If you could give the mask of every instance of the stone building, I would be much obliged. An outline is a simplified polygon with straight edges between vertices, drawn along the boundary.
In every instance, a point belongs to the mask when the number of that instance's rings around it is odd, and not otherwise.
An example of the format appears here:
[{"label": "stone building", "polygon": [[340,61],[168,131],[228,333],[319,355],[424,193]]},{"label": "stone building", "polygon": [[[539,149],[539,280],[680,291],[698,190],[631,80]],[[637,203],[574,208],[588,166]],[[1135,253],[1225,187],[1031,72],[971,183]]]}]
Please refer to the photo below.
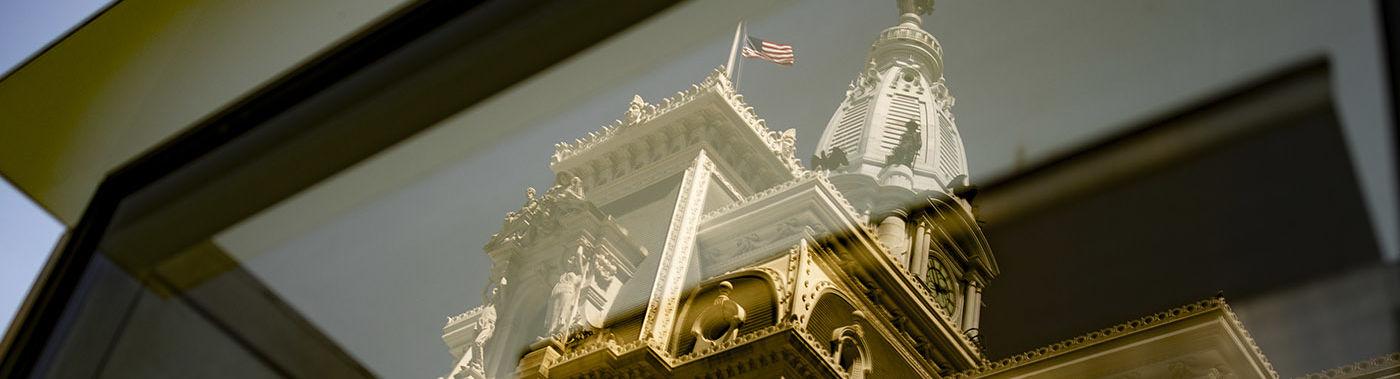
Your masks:
[{"label": "stone building", "polygon": [[722,68],[672,97],[650,101],[635,96],[620,119],[576,141],[558,144],[550,165],[558,180],[543,192],[527,189],[523,206],[507,215],[500,230],[484,248],[494,263],[483,305],[448,319],[443,338],[456,359],[448,378],[547,377],[790,377],[971,377],[1261,378],[1278,376],[1229,307],[1220,297],[1203,300],[998,361],[983,355],[978,331],[982,288],[994,284],[1000,269],[977,221],[964,148],[952,110],[954,99],[944,81],[941,46],[921,25],[921,16],[931,12],[931,1],[901,1],[897,24],[881,32],[822,135],[810,169],[795,158],[796,132],[772,130],[736,89]]}]

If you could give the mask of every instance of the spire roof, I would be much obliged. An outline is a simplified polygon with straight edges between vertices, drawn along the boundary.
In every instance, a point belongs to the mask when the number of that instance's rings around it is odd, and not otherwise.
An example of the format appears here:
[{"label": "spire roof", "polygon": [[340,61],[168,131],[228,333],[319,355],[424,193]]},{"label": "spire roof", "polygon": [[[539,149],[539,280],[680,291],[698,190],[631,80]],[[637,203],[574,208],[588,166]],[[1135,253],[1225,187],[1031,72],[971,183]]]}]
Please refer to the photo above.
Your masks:
[{"label": "spire roof", "polygon": [[[920,26],[920,15],[932,13],[933,1],[899,1],[901,14],[899,23],[882,31],[873,43],[865,66],[848,87],[846,96],[830,120],[818,144],[817,154],[828,157],[833,151],[845,153],[849,165],[832,170],[838,174],[859,174],[873,177],[879,185],[901,187],[916,191],[941,190],[954,178],[967,174],[963,144],[951,111],[954,98],[950,95],[943,77],[942,49],[938,41]],[[921,139],[916,144],[905,137]]]}]

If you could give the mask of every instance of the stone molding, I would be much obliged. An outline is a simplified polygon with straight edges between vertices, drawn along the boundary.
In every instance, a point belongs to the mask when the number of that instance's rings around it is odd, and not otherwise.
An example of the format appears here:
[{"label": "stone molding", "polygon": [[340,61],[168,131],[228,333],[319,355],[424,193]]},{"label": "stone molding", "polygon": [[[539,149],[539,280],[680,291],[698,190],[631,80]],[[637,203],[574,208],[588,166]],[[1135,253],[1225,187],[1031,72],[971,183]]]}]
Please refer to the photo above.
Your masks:
[{"label": "stone molding", "polygon": [[600,131],[590,132],[584,137],[579,138],[572,142],[557,142],[550,164],[553,167],[591,150],[630,130],[643,126],[653,119],[691,103],[707,94],[715,94],[738,115],[745,126],[774,154],[779,158],[784,166],[795,175],[806,171],[795,157],[796,139],[795,131],[791,129],[783,132],[774,131],[768,128],[765,120],[757,115],[753,107],[747,104],[733,86],[722,67],[711,72],[706,78],[688,88],[660,101],[659,104],[648,104],[638,96],[633,99],[623,117],[603,126]]},{"label": "stone molding", "polygon": [[1125,335],[1217,310],[1222,310],[1231,325],[1240,332],[1244,342],[1261,361],[1268,375],[1275,378],[1279,376],[1241,322],[1222,297],[1214,297],[1167,310],[1068,339],[993,362],[988,362],[981,368],[958,373],[955,378],[973,378],[985,376],[1035,362],[1046,360],[1076,350]]},{"label": "stone molding", "polygon": [[1379,373],[1388,370],[1394,370],[1391,374],[1400,376],[1400,352],[1396,352],[1385,355],[1314,373],[1299,377],[1305,379],[1331,379],[1352,378],[1364,375]]},{"label": "stone molding", "polygon": [[640,338],[653,346],[665,347],[671,338],[674,320],[683,290],[688,263],[695,249],[695,241],[701,219],[701,211],[714,167],[703,150],[684,174],[661,256],[661,261],[648,303]]}]

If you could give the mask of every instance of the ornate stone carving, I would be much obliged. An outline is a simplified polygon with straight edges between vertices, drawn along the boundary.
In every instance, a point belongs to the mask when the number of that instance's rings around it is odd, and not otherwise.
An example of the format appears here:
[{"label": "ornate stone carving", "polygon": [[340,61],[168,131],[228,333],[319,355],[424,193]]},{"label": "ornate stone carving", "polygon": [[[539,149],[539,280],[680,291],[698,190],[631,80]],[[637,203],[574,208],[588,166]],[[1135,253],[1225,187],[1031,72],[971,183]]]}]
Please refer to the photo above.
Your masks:
[{"label": "ornate stone carving", "polygon": [[848,378],[864,378],[871,370],[872,361],[869,356],[869,352],[864,343],[865,333],[860,325],[865,319],[864,313],[858,310],[852,313],[852,324],[833,330],[830,342],[830,347],[831,358],[835,360],[838,366],[846,372]]},{"label": "ornate stone carving", "polygon": [[591,260],[599,279],[605,281],[610,281],[615,278],[617,266],[608,258],[602,254],[595,254]]},{"label": "ornate stone carving", "polygon": [[472,336],[471,340],[460,358],[447,378],[456,379],[472,378],[477,379],[485,378],[484,358],[485,354],[485,347],[494,334],[496,318],[497,315],[495,305],[499,299],[501,291],[508,282],[503,277],[498,284],[491,287],[490,292],[483,305],[458,316],[449,318],[449,324],[460,322],[469,319],[474,319],[471,329]]},{"label": "ornate stone carving", "polygon": [[[1103,340],[1145,329],[1215,310],[1223,310],[1228,320],[1243,332],[1244,341],[1257,356],[1264,357],[1258,347],[1226,303],[1223,298],[1217,297],[1189,304],[1086,334],[997,361],[990,362],[978,369],[960,373],[956,377],[977,377],[1036,361],[1049,358],[1074,349]],[[1266,360],[1262,362],[1264,371],[1272,377],[1279,377],[1270,362]]]},{"label": "ornate stone carving", "polygon": [[695,338],[695,344],[691,350],[701,352],[706,351],[717,345],[729,342],[735,339],[738,335],[739,328],[747,318],[746,310],[736,302],[729,297],[734,285],[727,281],[718,283],[718,295],[713,302],[699,313],[689,331]]},{"label": "ornate stone carving", "polygon": [[557,176],[555,184],[542,196],[538,196],[534,187],[527,188],[525,195],[526,200],[519,210],[508,212],[503,221],[501,231],[493,235],[486,247],[488,251],[508,243],[527,245],[536,235],[556,230],[561,227],[558,217],[568,213],[568,210],[561,207],[563,202],[583,199],[582,181],[576,176],[564,172]]},{"label": "ornate stone carving", "polygon": [[923,139],[920,125],[915,120],[911,120],[905,123],[905,129],[897,144],[885,158],[885,167],[890,167],[898,165],[903,165],[910,168],[914,167],[914,162],[919,152],[923,146]]},{"label": "ornate stone carving", "polygon": [[[702,81],[671,97],[661,100],[659,105],[648,104],[638,96],[634,96],[622,118],[604,126],[601,131],[593,132],[572,142],[560,142],[555,145],[555,152],[551,160],[552,166],[588,151],[607,142],[624,131],[634,129],[661,115],[681,107],[708,94],[714,94],[737,113],[746,127],[755,137],[759,138],[770,151],[778,155],[784,167],[792,173],[799,173],[804,170],[792,153],[795,149],[795,133],[776,133],[767,127],[766,121],[756,115],[753,108],[744,102],[742,95],[735,91],[722,67],[716,69]],[[693,134],[691,142],[705,131],[698,128],[688,128]],[[671,144],[672,149],[676,148],[675,144]]]},{"label": "ornate stone carving", "polygon": [[827,152],[822,152],[813,155],[810,161],[812,170],[821,171],[829,171],[836,170],[849,164],[846,152],[840,146],[833,147]]},{"label": "ornate stone carving", "polygon": [[1395,370],[1400,371],[1400,351],[1382,356],[1315,373],[1309,374],[1303,377],[1306,379],[1333,379],[1361,377],[1361,375],[1372,374],[1389,370]]},{"label": "ornate stone carving", "polygon": [[550,299],[546,317],[548,334],[552,335],[570,332],[575,323],[576,308],[583,283],[583,276],[585,269],[585,258],[579,250],[575,251],[564,259],[563,271],[550,291]]},{"label": "ornate stone carving", "polygon": [[777,150],[782,157],[791,157],[795,156],[795,152],[797,141],[795,129],[789,128],[780,133],[776,133],[776,144]]},{"label": "ornate stone carving", "polygon": [[707,189],[713,176],[714,165],[702,150],[689,168],[685,171],[660,259],[660,263],[643,322],[641,336],[650,345],[663,351],[675,325],[674,317],[680,298],[688,265],[693,252]]},{"label": "ornate stone carving", "polygon": [[956,98],[950,94],[950,92],[945,82],[941,77],[939,80],[935,81],[932,86],[932,90],[935,102],[939,105],[944,114],[951,120],[952,120],[954,116],[951,110],[955,103]]},{"label": "ornate stone carving", "polygon": [[638,123],[642,120],[644,113],[650,106],[638,95],[635,95],[629,104],[628,109],[624,115],[624,121],[625,125],[630,125]]}]

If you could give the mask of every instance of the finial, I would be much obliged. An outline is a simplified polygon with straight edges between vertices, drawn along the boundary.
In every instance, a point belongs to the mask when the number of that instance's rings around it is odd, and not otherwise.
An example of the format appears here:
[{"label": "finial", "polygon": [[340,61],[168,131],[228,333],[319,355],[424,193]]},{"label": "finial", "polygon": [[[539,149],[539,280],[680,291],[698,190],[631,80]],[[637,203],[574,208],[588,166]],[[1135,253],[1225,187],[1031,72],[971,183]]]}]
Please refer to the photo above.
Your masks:
[{"label": "finial", "polygon": [[934,0],[897,0],[901,14],[928,15],[934,11]]},{"label": "finial", "polygon": [[934,9],[934,0],[898,0],[900,15],[900,19],[901,23],[917,26],[921,23],[920,15],[927,15],[932,13]]}]

